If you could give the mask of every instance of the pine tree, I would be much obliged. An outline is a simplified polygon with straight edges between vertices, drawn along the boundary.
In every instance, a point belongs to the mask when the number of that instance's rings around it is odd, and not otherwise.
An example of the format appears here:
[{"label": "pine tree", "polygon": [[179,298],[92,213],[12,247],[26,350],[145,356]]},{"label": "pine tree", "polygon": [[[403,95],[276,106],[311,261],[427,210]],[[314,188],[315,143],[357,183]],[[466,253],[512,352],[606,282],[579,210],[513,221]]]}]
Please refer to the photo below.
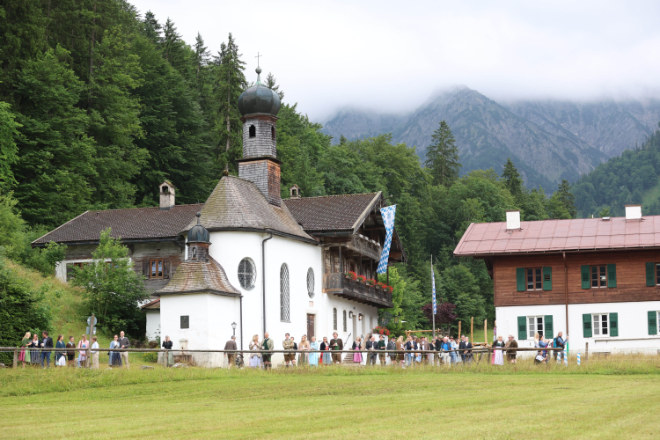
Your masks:
[{"label": "pine tree", "polygon": [[432,136],[432,143],[428,148],[426,154],[425,166],[428,168],[433,178],[434,184],[439,184],[445,186],[450,186],[458,177],[460,166],[458,153],[458,149],[455,144],[455,140],[447,123],[444,120],[440,122],[438,129],[435,130]]},{"label": "pine tree", "polygon": [[524,193],[523,182],[515,166],[509,157],[503,169],[502,177],[504,181],[506,187],[514,198],[519,204],[522,200]]},{"label": "pine tree", "polygon": [[18,151],[16,143],[19,125],[15,120],[15,116],[11,110],[8,103],[0,101],[0,194],[6,194],[15,185],[16,181],[14,177],[12,167],[16,162],[18,158],[17,153]]}]

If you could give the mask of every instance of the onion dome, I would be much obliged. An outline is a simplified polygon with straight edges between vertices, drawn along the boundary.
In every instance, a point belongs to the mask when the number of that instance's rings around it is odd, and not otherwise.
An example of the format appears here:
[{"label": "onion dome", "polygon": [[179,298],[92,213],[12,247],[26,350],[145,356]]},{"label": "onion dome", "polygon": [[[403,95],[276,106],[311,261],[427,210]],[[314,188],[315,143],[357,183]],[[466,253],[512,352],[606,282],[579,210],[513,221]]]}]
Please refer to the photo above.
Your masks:
[{"label": "onion dome", "polygon": [[191,228],[188,232],[188,243],[210,243],[210,233],[206,228],[201,225],[200,220],[201,214],[199,211],[196,215],[197,219],[197,224]]},{"label": "onion dome", "polygon": [[239,96],[238,103],[239,110],[242,116],[254,114],[266,114],[276,116],[280,109],[281,104],[279,96],[276,92],[261,84],[260,78],[261,68],[257,67],[256,72],[258,76],[256,84],[246,90]]}]

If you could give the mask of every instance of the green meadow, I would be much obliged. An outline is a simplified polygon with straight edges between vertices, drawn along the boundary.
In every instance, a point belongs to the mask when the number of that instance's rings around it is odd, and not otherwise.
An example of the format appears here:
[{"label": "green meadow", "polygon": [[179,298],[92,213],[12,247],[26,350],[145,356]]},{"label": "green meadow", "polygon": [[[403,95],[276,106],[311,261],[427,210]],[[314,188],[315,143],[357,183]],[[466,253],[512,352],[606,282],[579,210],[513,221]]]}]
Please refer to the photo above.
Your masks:
[{"label": "green meadow", "polygon": [[485,363],[468,367],[373,368],[329,367],[315,369],[227,370],[191,368],[115,369],[86,370],[65,368],[45,370],[26,368],[0,370],[0,438],[15,439],[55,438],[132,439],[345,439],[352,438],[397,439],[475,439],[656,438],[660,428],[660,363],[656,357],[591,359],[581,366],[535,366],[528,360],[514,366],[494,367]]}]

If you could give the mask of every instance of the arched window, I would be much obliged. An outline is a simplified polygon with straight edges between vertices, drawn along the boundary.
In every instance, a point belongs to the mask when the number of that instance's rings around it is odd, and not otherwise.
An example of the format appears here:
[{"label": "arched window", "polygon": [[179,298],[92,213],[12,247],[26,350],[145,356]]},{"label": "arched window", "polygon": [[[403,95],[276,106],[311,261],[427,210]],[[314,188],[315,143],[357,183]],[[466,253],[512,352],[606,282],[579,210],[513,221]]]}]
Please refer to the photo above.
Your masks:
[{"label": "arched window", "polygon": [[290,297],[289,278],[289,274],[288,267],[285,262],[281,267],[280,276],[280,289],[281,321],[286,322],[290,322]]},{"label": "arched window", "polygon": [[256,277],[256,270],[254,262],[249,258],[246,257],[241,260],[239,264],[238,271],[238,277],[240,285],[245,289],[250,290],[254,288]]},{"label": "arched window", "polygon": [[314,272],[311,266],[308,270],[307,275],[307,288],[309,297],[312,298],[314,297],[314,283],[315,285]]},{"label": "arched window", "polygon": [[276,136],[275,135],[276,131],[274,126],[271,126],[271,136],[272,140],[275,140]]},{"label": "arched window", "polygon": [[347,332],[347,311],[345,310],[343,310],[343,331],[346,332]]},{"label": "arched window", "polygon": [[335,308],[333,308],[333,329],[336,330],[337,330],[337,309]]},{"label": "arched window", "polygon": [[249,128],[249,138],[253,138],[256,137],[256,127],[254,125],[250,125]]}]

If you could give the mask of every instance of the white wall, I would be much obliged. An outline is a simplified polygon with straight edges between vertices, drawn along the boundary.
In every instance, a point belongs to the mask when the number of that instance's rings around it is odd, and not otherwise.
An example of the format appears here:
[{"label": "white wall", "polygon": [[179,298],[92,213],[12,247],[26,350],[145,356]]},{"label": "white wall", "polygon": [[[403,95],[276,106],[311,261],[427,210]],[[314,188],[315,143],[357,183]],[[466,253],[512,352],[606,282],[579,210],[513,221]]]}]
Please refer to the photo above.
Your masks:
[{"label": "white wall", "polygon": [[160,311],[158,310],[146,309],[148,310],[144,310],[146,317],[146,336],[147,340],[152,341],[157,339],[160,335]]},{"label": "white wall", "polygon": [[[660,350],[660,335],[648,336],[647,311],[660,310],[660,301],[644,302],[604,303],[569,305],[569,349],[571,353],[585,352],[585,343],[589,342],[589,352],[641,352],[655,354]],[[566,314],[564,305],[553,305],[551,306],[522,306],[496,307],[496,317],[498,334],[505,336],[512,333],[518,339],[517,316],[553,315],[553,336],[545,335],[549,338],[555,337],[560,330],[566,335]],[[594,336],[587,338],[583,338],[583,314],[595,314],[597,313],[618,313],[618,336]],[[518,342],[520,347],[533,347],[533,339]]]}]

